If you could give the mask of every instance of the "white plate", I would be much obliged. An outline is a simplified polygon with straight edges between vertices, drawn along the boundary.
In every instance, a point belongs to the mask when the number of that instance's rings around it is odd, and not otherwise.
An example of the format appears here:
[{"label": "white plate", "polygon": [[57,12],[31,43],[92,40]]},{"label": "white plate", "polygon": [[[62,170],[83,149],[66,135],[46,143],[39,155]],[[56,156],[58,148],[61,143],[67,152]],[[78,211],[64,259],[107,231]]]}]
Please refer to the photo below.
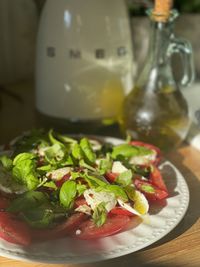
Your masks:
[{"label": "white plate", "polygon": [[[135,227],[124,232],[108,237],[93,241],[76,240],[71,238],[66,238],[42,243],[34,244],[27,248],[17,245],[12,244],[0,239],[0,255],[9,258],[34,262],[55,263],[86,263],[114,258],[137,251],[150,245],[157,241],[169,233],[173,229],[174,229],[184,216],[187,210],[189,202],[189,191],[185,179],[175,166],[166,160],[161,166],[165,181],[169,190],[170,197],[165,201],[155,205],[151,208],[149,218],[138,225],[138,218],[133,222],[137,225]],[[106,141],[110,141],[114,144],[119,144],[121,140],[113,138],[106,138]]]}]

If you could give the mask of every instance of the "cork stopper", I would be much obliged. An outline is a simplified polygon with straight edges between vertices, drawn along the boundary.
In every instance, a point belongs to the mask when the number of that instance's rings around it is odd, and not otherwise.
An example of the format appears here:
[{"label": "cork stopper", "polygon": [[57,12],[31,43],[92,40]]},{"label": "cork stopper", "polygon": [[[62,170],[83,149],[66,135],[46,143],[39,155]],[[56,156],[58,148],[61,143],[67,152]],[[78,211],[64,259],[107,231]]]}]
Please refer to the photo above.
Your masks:
[{"label": "cork stopper", "polygon": [[167,22],[168,18],[169,18],[171,9],[173,4],[173,0],[155,0],[155,4],[152,15],[154,20],[160,22]]}]

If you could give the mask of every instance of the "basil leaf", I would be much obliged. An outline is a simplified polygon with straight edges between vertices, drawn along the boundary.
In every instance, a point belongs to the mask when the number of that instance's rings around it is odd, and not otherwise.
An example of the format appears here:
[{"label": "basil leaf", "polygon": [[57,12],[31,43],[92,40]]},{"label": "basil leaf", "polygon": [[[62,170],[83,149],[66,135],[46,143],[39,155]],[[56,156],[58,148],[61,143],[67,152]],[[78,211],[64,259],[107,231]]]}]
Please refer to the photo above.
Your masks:
[{"label": "basil leaf", "polygon": [[128,158],[128,159],[134,156],[141,156],[148,155],[152,153],[152,151],[144,147],[135,146],[127,144],[123,144],[121,145],[115,146],[113,149],[112,154],[111,154],[113,159],[116,159],[122,157],[126,159]]},{"label": "basil leaf", "polygon": [[83,159],[79,161],[79,164],[80,166],[85,168],[93,172],[97,171],[96,170],[96,169],[92,167],[88,164],[87,164]]},{"label": "basil leaf", "polygon": [[65,154],[64,148],[59,144],[57,143],[49,147],[44,151],[45,155],[45,159],[51,164],[55,164],[59,161],[60,161],[64,158]]},{"label": "basil leaf", "polygon": [[36,171],[36,162],[35,155],[34,155],[31,153],[22,153],[20,154],[19,154],[14,158],[13,163],[14,166],[12,170],[12,173],[14,177],[19,183],[24,184],[28,187],[29,190],[32,190],[36,188],[39,183],[39,182]]},{"label": "basil leaf", "polygon": [[127,200],[128,202],[128,198],[126,193],[123,188],[118,185],[107,185],[103,187],[100,187],[96,188],[96,191],[106,191],[111,192],[116,196],[114,197],[119,198],[126,202]]},{"label": "basil leaf", "polygon": [[57,134],[59,135],[57,135],[59,140],[60,140],[64,143],[69,144],[73,144],[77,143],[77,140],[76,140],[65,135]]},{"label": "basil leaf", "polygon": [[52,181],[47,181],[49,182],[45,182],[42,186],[54,189],[55,190],[57,190],[57,188],[56,184]]},{"label": "basil leaf", "polygon": [[81,196],[87,188],[86,185],[82,184],[77,184],[77,188],[78,196]]},{"label": "basil leaf", "polygon": [[82,150],[84,155],[84,160],[85,158],[86,162],[91,163],[95,163],[96,157],[95,153],[93,152],[92,147],[88,139],[86,138],[82,138],[80,141],[80,146]]},{"label": "basil leaf", "polygon": [[41,205],[48,202],[49,201],[47,195],[41,192],[35,191],[29,191],[25,193],[12,201],[8,209],[6,209],[10,212],[24,212],[34,208],[38,208]]},{"label": "basil leaf", "polygon": [[143,184],[145,185],[141,185],[141,190],[147,193],[155,193],[155,189],[150,185],[147,185]]},{"label": "basil leaf", "polygon": [[54,212],[52,209],[45,206],[41,206],[36,209],[34,209],[27,211],[26,212],[21,214],[21,217],[30,225],[35,228],[45,228],[49,226],[52,222],[54,218]]},{"label": "basil leaf", "polygon": [[84,156],[83,152],[79,144],[77,143],[75,143],[72,149],[72,155],[75,159],[79,160],[83,158]]},{"label": "basil leaf", "polygon": [[105,207],[105,203],[103,202],[100,203],[100,204],[96,206],[92,215],[92,219],[96,225],[98,227],[102,226],[106,221],[107,217],[107,211]]},{"label": "basil leaf", "polygon": [[99,166],[98,165],[98,170],[101,175],[104,175],[106,172],[111,170],[112,168],[112,164],[113,162],[111,158],[110,159],[110,154],[107,153],[106,158],[102,159],[100,159]]},{"label": "basil leaf", "polygon": [[[104,186],[108,184],[101,179],[97,177],[92,175],[88,175],[87,173],[84,174],[82,174],[81,177],[82,177],[86,180],[88,184],[91,188],[95,188],[99,186]],[[80,175],[79,176],[80,178]]]},{"label": "basil leaf", "polygon": [[55,169],[55,167],[49,164],[48,165],[40,166],[42,167],[37,167],[37,171],[41,171],[42,173],[49,172]]},{"label": "basil leaf", "polygon": [[47,136],[42,129],[34,129],[29,133],[24,135],[20,138],[14,143],[14,155],[16,155],[23,152],[28,152],[32,150],[32,149],[42,145],[43,147],[49,145],[48,143]]},{"label": "basil leaf", "polygon": [[132,177],[133,175],[131,170],[128,170],[124,172],[120,174],[119,173],[119,177],[118,175],[115,181],[117,181],[115,182],[123,186],[126,186],[131,184],[132,182]]},{"label": "basil leaf", "polygon": [[70,209],[72,207],[75,197],[76,197],[77,189],[76,183],[73,181],[67,180],[62,186],[60,190],[59,196],[60,200],[60,202],[65,208]]},{"label": "basil leaf", "polygon": [[13,164],[12,159],[10,159],[7,155],[4,155],[0,156],[0,161],[4,168],[9,171],[12,169]]},{"label": "basil leaf", "polygon": [[62,143],[53,136],[53,130],[51,129],[48,134],[49,139],[52,145],[58,144],[59,146],[64,147],[64,144]]}]

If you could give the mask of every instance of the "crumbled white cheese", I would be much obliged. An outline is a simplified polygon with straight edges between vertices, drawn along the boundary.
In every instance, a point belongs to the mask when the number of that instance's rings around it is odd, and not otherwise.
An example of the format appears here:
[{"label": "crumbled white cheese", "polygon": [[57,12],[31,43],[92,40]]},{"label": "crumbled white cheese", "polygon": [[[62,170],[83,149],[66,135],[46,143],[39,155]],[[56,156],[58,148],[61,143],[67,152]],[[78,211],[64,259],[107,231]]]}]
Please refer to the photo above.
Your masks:
[{"label": "crumbled white cheese", "polygon": [[71,168],[67,167],[63,167],[65,168],[60,168],[56,170],[51,171],[46,174],[47,177],[53,180],[58,180],[62,179],[63,176],[67,174],[71,171]]},{"label": "crumbled white cheese", "polygon": [[114,163],[113,161],[112,170],[110,170],[114,173],[119,173],[120,174],[128,170],[120,161],[115,161]]},{"label": "crumbled white cheese", "polygon": [[114,194],[115,193],[109,192],[102,192],[104,191],[96,192],[96,191],[92,189],[87,189],[89,190],[85,190],[84,195],[85,199],[87,203],[91,208],[93,210],[94,210],[96,206],[103,202],[105,203],[105,207],[108,212],[113,208],[114,208],[117,202],[116,198]]},{"label": "crumbled white cheese", "polygon": [[147,155],[139,156],[133,156],[129,161],[130,164],[141,165],[145,165],[150,163],[150,162],[155,160],[156,158],[156,152],[152,151],[152,153]]},{"label": "crumbled white cheese", "polygon": [[91,215],[91,209],[88,205],[84,204],[85,205],[81,205],[75,209],[75,211],[84,213],[88,215]]}]

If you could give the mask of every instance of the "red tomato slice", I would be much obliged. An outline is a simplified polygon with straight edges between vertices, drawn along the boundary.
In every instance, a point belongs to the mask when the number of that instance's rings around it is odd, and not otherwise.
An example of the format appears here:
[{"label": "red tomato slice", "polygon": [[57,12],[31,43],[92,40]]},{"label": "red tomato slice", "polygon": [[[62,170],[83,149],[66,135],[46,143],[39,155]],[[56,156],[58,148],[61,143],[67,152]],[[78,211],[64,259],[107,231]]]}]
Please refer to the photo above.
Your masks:
[{"label": "red tomato slice", "polygon": [[120,175],[118,173],[108,172],[105,174],[105,178],[106,178],[108,182],[112,183],[115,182],[116,178]]},{"label": "red tomato slice", "polygon": [[77,232],[72,235],[78,238],[78,239],[82,239],[86,240],[93,239],[101,238],[112,235],[117,233],[126,227],[130,221],[130,217],[125,215],[109,215],[105,224],[99,227],[96,226],[94,222],[90,219],[87,220],[81,224],[79,226],[77,229],[80,230],[80,234],[76,234]]},{"label": "red tomato slice", "polygon": [[79,197],[75,199],[74,207],[77,208],[80,206],[85,205],[87,205],[87,203],[84,197],[82,196]]},{"label": "red tomato slice", "polygon": [[149,182],[138,179],[135,179],[134,182],[135,185],[138,190],[142,192],[146,196],[148,200],[152,200],[154,201],[164,199],[168,196],[168,192],[165,191],[158,188],[154,185]]},{"label": "red tomato slice", "polygon": [[146,148],[154,151],[155,153],[156,151],[156,159],[153,161],[152,162],[153,164],[158,165],[161,159],[161,152],[159,148],[151,144],[146,143],[139,141],[131,141],[130,144],[135,146],[139,146],[146,147]]},{"label": "red tomato slice", "polygon": [[150,173],[150,181],[149,179],[150,183],[151,183],[160,189],[165,191],[168,192],[167,188],[162,177],[161,173],[158,168],[154,166],[153,172]]},{"label": "red tomato slice", "polygon": [[88,216],[82,213],[76,213],[72,215],[64,222],[51,229],[33,229],[32,232],[33,239],[38,241],[39,240],[47,240],[60,238],[69,234],[81,224],[87,217]]},{"label": "red tomato slice", "polygon": [[122,215],[131,216],[129,217],[136,216],[134,214],[127,210],[121,207],[117,207],[113,208],[110,212],[110,214]]},{"label": "red tomato slice", "polygon": [[72,174],[68,173],[65,175],[59,180],[55,182],[56,186],[60,188],[63,184],[63,183],[69,179],[71,175]]},{"label": "red tomato slice", "polygon": [[26,223],[17,219],[15,216],[7,212],[0,212],[0,237],[12,243],[19,244],[24,246],[28,246],[31,242],[31,237],[30,230]]}]

